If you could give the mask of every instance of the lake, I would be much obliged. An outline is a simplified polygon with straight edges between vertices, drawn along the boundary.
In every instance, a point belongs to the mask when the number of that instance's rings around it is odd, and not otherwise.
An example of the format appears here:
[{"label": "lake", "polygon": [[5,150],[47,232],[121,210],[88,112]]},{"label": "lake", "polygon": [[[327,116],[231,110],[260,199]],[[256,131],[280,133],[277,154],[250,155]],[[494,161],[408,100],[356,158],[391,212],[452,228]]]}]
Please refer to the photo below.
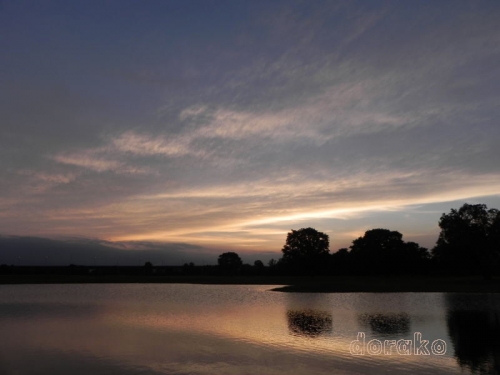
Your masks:
[{"label": "lake", "polygon": [[383,293],[344,293],[338,294],[282,293],[269,291],[273,286],[237,285],[144,284],[67,284],[63,285],[0,285],[0,374],[51,374],[232,374],[377,374],[388,373],[441,374],[500,373],[500,298],[499,294]]}]

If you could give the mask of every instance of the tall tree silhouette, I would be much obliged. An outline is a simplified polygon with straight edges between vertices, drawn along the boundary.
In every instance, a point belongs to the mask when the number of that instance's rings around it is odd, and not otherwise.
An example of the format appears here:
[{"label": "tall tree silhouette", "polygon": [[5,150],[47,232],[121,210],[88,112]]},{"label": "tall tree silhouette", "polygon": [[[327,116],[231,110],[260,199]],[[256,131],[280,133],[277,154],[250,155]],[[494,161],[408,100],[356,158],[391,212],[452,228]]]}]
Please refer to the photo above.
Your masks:
[{"label": "tall tree silhouette", "polygon": [[459,210],[452,209],[449,214],[442,214],[439,223],[441,230],[436,246],[432,251],[433,256],[439,265],[450,270],[461,273],[480,273],[487,279],[491,277],[494,269],[498,264],[500,248],[500,212],[496,209],[489,209],[483,204],[476,205],[464,204]]},{"label": "tall tree silhouette", "polygon": [[329,236],[310,227],[290,231],[287,236],[286,242],[282,250],[283,254],[282,262],[290,270],[295,273],[308,274],[313,274],[320,273],[325,271],[325,266],[328,262],[329,248]]}]

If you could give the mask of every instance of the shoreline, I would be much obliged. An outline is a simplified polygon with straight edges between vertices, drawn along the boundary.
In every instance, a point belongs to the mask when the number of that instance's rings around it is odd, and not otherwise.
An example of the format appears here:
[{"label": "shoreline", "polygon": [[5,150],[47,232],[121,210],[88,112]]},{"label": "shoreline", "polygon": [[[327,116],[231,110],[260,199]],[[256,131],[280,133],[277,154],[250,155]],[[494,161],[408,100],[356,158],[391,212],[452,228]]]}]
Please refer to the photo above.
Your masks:
[{"label": "shoreline", "polygon": [[500,293],[500,278],[494,278],[488,281],[479,276],[454,277],[450,276],[386,276],[382,277],[366,276],[344,276],[298,277],[276,276],[190,276],[186,275],[166,276],[141,275],[61,275],[39,274],[41,275],[0,275],[0,285],[39,284],[75,284],[126,283],[202,284],[211,285],[261,285],[280,286],[269,290],[280,292],[297,293],[387,293],[420,292],[433,293],[437,292],[456,293]]}]

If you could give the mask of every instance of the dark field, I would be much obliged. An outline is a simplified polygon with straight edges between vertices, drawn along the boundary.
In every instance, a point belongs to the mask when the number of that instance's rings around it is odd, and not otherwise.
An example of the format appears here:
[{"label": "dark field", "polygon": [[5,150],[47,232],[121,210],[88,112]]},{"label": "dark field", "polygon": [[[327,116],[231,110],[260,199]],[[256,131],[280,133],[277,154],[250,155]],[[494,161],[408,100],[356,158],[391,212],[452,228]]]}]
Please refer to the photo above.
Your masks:
[{"label": "dark field", "polygon": [[191,275],[50,275],[37,274],[39,275],[0,275],[0,284],[54,284],[77,283],[176,283],[195,284],[270,285],[283,285],[272,290],[284,292],[314,292],[327,293],[362,292],[425,292],[496,293],[500,292],[500,279],[496,278],[488,281],[479,276],[463,277],[413,276],[376,277],[358,276],[304,277],[269,276],[235,276]]}]

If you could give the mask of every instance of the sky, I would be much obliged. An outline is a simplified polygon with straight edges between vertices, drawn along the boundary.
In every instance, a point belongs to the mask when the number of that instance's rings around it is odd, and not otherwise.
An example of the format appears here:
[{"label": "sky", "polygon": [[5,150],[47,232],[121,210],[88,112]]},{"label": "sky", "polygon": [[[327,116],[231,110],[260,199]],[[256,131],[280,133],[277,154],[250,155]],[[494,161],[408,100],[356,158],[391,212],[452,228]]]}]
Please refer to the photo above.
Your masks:
[{"label": "sky", "polygon": [[[191,261],[213,263],[222,251],[237,251],[244,260],[279,258],[289,230],[311,227],[330,235],[330,251],[349,246],[368,229],[384,228],[401,232],[404,239],[432,249],[437,239],[439,216],[466,203],[485,203],[490,208],[500,208],[500,3],[496,1],[239,1],[148,1],[2,1],[0,7],[0,240],[10,252],[0,263],[11,262],[23,247],[7,245],[31,240],[63,242],[66,250],[78,242],[83,262],[107,252],[155,251],[169,262]],[[30,245],[31,253],[17,256],[20,263],[35,255],[47,262],[47,251]],[[84,244],[99,244],[94,253]]]}]

